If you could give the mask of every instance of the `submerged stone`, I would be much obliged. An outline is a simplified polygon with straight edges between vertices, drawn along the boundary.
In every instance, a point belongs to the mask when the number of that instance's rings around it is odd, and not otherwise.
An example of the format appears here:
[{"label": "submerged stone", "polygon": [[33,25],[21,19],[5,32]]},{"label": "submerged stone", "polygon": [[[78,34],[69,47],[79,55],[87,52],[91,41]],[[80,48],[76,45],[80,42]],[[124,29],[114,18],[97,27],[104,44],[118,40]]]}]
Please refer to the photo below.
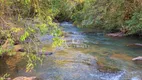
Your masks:
[{"label": "submerged stone", "polygon": [[119,71],[121,70],[115,66],[110,65],[103,63],[105,62],[97,61],[98,70],[101,72],[110,73],[115,73]]},{"label": "submerged stone", "polygon": [[126,61],[131,61],[132,59],[132,57],[126,54],[122,53],[115,53],[111,55],[110,58],[113,59],[120,59]]},{"label": "submerged stone", "polygon": [[54,53],[52,52],[40,52],[37,54],[42,55],[47,55],[45,56],[51,55]]}]

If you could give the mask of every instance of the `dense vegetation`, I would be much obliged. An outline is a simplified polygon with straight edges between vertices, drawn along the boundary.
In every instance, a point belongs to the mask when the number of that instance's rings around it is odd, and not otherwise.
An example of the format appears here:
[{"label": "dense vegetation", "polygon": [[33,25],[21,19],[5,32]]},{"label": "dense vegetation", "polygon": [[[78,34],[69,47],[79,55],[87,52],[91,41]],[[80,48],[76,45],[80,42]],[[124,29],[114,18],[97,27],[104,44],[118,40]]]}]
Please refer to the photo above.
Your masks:
[{"label": "dense vegetation", "polygon": [[[54,22],[61,21],[71,21],[76,25],[79,27],[93,28],[107,30],[105,31],[114,32],[119,31],[124,33],[127,35],[131,35],[135,34],[142,35],[142,1],[140,0],[0,0],[0,55],[4,55],[6,53],[10,52],[15,44],[19,43],[27,46],[28,45],[27,41],[34,45],[34,48],[30,46],[31,47],[25,47],[27,53],[31,53],[35,52],[38,53],[39,47],[40,46],[38,42],[40,42],[38,38],[40,36],[45,34],[49,34],[53,36],[54,36],[53,43],[53,47],[59,46],[63,43],[63,39],[59,39],[62,37],[62,33],[60,29],[58,28],[59,24]],[[36,64],[30,64],[36,60],[41,60],[38,58],[33,57],[33,59],[29,59],[27,68],[28,72]],[[29,56],[35,56],[33,55],[28,55],[29,58],[31,58]],[[8,54],[12,56],[12,53]]]},{"label": "dense vegetation", "polygon": [[[142,14],[141,16],[142,11],[141,6],[142,8],[142,4],[141,0],[61,0],[56,0],[53,5],[54,9],[58,11],[58,13],[55,18],[59,20],[59,21],[68,20],[72,21],[74,24],[80,27],[86,27],[90,28],[90,27],[102,29],[113,32],[118,31],[124,32],[126,35],[130,35],[137,34],[141,35],[142,27],[142,20],[141,22]],[[51,0],[53,1],[55,0]]]},{"label": "dense vegetation", "polygon": [[121,31],[127,34],[127,35],[136,34],[141,34],[142,28],[142,20],[141,22],[142,14],[142,8],[141,10],[142,5],[142,1],[140,0],[85,0],[83,4],[82,10],[79,10],[74,13],[72,18],[74,21],[74,23],[80,25],[78,26],[89,27],[96,27],[105,29],[109,31]]},{"label": "dense vegetation", "polygon": [[[141,6],[142,8],[142,4],[141,0],[79,0],[78,4],[76,3],[67,3],[69,4],[64,6],[67,6],[62,8],[66,8],[61,10],[65,10],[60,12],[60,16],[62,14],[61,18],[63,18],[65,14],[68,17],[64,18],[66,21],[66,18],[71,19],[74,23],[80,27],[90,27],[104,29],[107,31],[115,32],[116,31],[120,31],[126,34],[126,35],[130,35],[137,34],[141,35],[142,27],[142,20],[141,22],[142,15],[142,11]],[[62,3],[61,1],[60,5]],[[61,6],[63,6],[62,4]]]}]

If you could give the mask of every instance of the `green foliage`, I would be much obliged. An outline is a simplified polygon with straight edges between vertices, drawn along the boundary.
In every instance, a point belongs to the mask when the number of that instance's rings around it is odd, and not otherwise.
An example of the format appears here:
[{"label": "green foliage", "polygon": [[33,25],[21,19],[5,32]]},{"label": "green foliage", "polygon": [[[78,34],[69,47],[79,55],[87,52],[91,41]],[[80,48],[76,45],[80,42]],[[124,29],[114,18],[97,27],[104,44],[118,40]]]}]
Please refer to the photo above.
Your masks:
[{"label": "green foliage", "polygon": [[41,30],[39,31],[43,34],[47,33],[48,29],[47,25],[45,24],[40,24],[36,26]]},{"label": "green foliage", "polygon": [[[140,34],[142,30],[141,27],[141,8],[139,7],[142,7],[141,2],[142,1],[136,0],[138,1],[134,0],[131,1],[127,0],[94,0],[85,0],[83,4],[81,6],[76,6],[76,10],[75,8],[73,15],[71,17],[72,21],[73,19],[74,24],[80,27],[93,27],[103,29],[109,31],[121,31],[122,28],[126,30],[127,34]],[[79,7],[79,9],[77,8]]]},{"label": "green foliage", "polygon": [[142,31],[142,12],[134,12],[132,18],[131,19],[126,21],[126,23],[127,27],[126,27],[128,30],[128,34],[132,34],[141,33]]},{"label": "green foliage", "polygon": [[25,41],[27,37],[29,37],[30,34],[26,31],[25,32],[20,38],[21,41]]},{"label": "green foliage", "polygon": [[64,42],[62,34],[63,36],[63,34],[61,30],[57,27],[55,27],[54,30],[52,30],[50,34],[55,37],[53,39],[52,47],[60,47]]},{"label": "green foliage", "polygon": [[60,47],[64,42],[63,38],[62,40],[61,37],[54,37],[53,40],[52,47]]},{"label": "green foliage", "polygon": [[63,34],[61,30],[58,28],[54,28],[54,29],[51,33],[51,35],[55,37],[59,37]]},{"label": "green foliage", "polygon": [[[28,57],[27,71],[29,71],[35,67],[36,66],[36,62],[42,62],[42,58],[38,57],[36,54],[32,54],[32,51],[36,50],[35,51],[37,54],[39,49],[40,51],[38,36],[39,38],[39,35],[49,34],[54,36],[53,44],[55,48],[56,47],[61,45],[63,41],[63,40],[59,38],[62,37],[62,33],[60,29],[58,29],[59,25],[58,24],[53,22],[54,17],[61,13],[64,14],[63,10],[62,12],[61,10],[64,8],[64,10],[68,11],[67,7],[68,9],[72,3],[68,3],[69,4],[65,9],[64,7],[66,4],[69,0],[64,0],[64,1],[60,0],[11,0],[3,1],[5,0],[0,0],[0,25],[5,25],[1,27],[0,26],[1,31],[0,32],[1,36],[0,37],[3,41],[0,46],[2,46],[5,42],[8,39],[11,44],[13,45],[14,41],[18,40],[19,41],[23,44],[27,46],[24,47],[27,48],[27,53],[31,53],[27,56],[24,57]],[[2,53],[8,52],[9,49],[5,49],[0,48],[0,54],[4,54]],[[30,41],[27,45],[26,39],[29,39]],[[65,2],[63,7],[62,5],[62,4],[65,1],[66,3]],[[71,13],[69,12],[65,13],[67,14]],[[5,28],[5,26],[8,26],[8,28]],[[14,52],[9,52],[12,53]],[[8,19],[5,19],[6,18]],[[13,24],[10,24],[11,23]],[[16,27],[17,26],[19,27]]]},{"label": "green foliage", "polygon": [[37,64],[39,61],[42,65],[43,58],[40,57],[34,54],[31,53],[27,55],[28,61],[26,62],[28,62],[26,66],[26,72],[30,72]]},{"label": "green foliage", "polygon": [[11,74],[6,74],[8,73],[4,74],[1,78],[0,76],[0,80],[6,80],[6,77],[7,79],[10,75]]},{"label": "green foliage", "polygon": [[22,30],[22,28],[19,28],[13,27],[12,26],[11,31],[16,32],[18,32]]},{"label": "green foliage", "polygon": [[[75,10],[75,14],[74,12],[71,18],[73,19],[74,23],[75,24],[76,24],[80,27],[89,27],[93,25],[94,21],[94,10],[91,9],[91,8],[94,4],[96,1],[94,0],[86,0],[82,3],[78,5],[81,5],[76,7],[77,10]],[[81,7],[81,10],[78,10],[78,7]]]},{"label": "green foliage", "polygon": [[0,56],[5,52],[0,46]]},{"label": "green foliage", "polygon": [[[5,53],[7,53],[11,51],[11,49],[3,49],[1,46],[0,49],[0,56],[4,54]],[[10,55],[12,54],[7,54]]]}]

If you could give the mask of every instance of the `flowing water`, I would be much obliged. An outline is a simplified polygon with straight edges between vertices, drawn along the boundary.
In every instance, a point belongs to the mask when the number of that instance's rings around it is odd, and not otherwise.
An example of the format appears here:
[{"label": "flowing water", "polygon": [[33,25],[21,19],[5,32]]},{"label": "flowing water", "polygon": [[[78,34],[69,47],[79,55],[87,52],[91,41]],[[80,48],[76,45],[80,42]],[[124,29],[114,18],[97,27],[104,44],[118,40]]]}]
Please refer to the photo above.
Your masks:
[{"label": "flowing water", "polygon": [[[66,44],[64,46],[57,49],[56,50],[50,47],[48,43],[45,43],[47,39],[51,44],[51,40],[48,40],[53,37],[48,35],[47,35],[40,37],[41,41],[43,41],[44,45],[47,50],[47,51],[51,51],[56,52],[52,55],[47,56],[42,65],[37,66],[32,72],[27,73],[25,72],[23,67],[25,63],[24,61],[18,61],[20,57],[15,57],[6,61],[4,60],[0,62],[0,73],[9,73],[13,76],[11,77],[22,76],[36,76],[40,78],[42,80],[142,80],[142,67],[141,63],[136,63],[132,61],[132,58],[139,56],[142,56],[142,47],[132,46],[127,46],[128,44],[137,43],[142,43],[142,39],[126,38],[128,37],[120,38],[113,38],[105,36],[104,33],[98,31],[94,32],[96,30],[90,29],[81,29],[76,27],[72,25],[73,24],[68,22],[64,22],[60,24],[63,31],[64,31]],[[114,69],[105,70],[101,70],[98,65],[99,64],[104,65],[108,67],[114,67],[119,71],[115,71]],[[12,63],[10,66],[10,62]],[[15,63],[17,62],[18,64]]]}]

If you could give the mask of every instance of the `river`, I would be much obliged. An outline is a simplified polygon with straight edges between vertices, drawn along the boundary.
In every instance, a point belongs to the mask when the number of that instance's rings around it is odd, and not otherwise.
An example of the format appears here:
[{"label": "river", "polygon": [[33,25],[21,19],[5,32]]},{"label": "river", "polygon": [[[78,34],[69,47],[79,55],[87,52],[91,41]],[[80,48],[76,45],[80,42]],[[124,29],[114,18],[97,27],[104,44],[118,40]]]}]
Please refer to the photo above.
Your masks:
[{"label": "river", "polygon": [[[36,76],[42,80],[142,80],[142,66],[140,63],[136,63],[132,61],[132,58],[139,56],[142,56],[142,47],[132,46],[127,46],[128,44],[137,43],[142,43],[142,39],[137,39],[130,37],[117,38],[111,37],[106,36],[103,32],[99,31],[94,31],[94,29],[78,28],[71,23],[69,22],[64,22],[59,25],[63,26],[61,28],[64,32],[65,35],[64,40],[67,42],[64,46],[57,49],[56,50],[50,47],[48,43],[44,43],[44,45],[47,50],[47,51],[51,51],[55,52],[54,54],[47,56],[42,65],[38,65],[32,72],[26,73],[22,66],[24,66],[25,62],[23,61],[17,64],[13,64],[16,69],[12,70],[9,72],[11,67],[7,67],[8,65],[2,61],[0,63],[0,73],[11,73],[12,77],[21,76]],[[44,41],[48,40],[47,36],[46,35],[41,37],[43,39],[44,37]],[[98,66],[98,64],[100,65],[102,66]],[[102,67],[103,65],[103,68],[99,68]],[[114,67],[113,68],[113,69],[110,68]]]}]

